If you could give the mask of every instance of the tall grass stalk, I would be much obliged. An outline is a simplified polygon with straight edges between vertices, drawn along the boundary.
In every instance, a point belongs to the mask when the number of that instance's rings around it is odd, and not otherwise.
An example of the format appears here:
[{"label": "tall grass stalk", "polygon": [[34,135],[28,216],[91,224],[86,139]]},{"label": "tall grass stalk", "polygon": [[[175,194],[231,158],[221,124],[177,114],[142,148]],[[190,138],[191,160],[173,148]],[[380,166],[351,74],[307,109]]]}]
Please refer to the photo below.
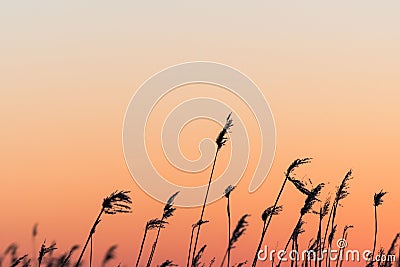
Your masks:
[{"label": "tall grass stalk", "polygon": [[148,231],[151,230],[160,228],[164,228],[166,223],[168,222],[164,221],[163,221],[159,219],[152,219],[146,223],[145,229],[141,244],[137,260],[136,261],[136,265],[134,266],[138,267],[142,253],[147,235]]},{"label": "tall grass stalk", "polygon": [[[200,222],[204,220],[203,219],[205,208],[207,202],[209,191],[212,180],[215,167],[218,156],[218,154],[220,150],[226,143],[228,139],[227,135],[230,129],[233,125],[233,121],[231,118],[231,112],[226,119],[226,122],[223,128],[216,139],[217,148],[215,154],[212,167],[211,173],[209,179],[207,188],[204,200],[200,217],[198,221]],[[196,250],[199,238],[201,227],[202,224],[198,224],[195,240],[193,247],[192,258],[192,265],[194,265],[195,261]]]},{"label": "tall grass stalk", "polygon": [[210,221],[206,220],[204,221],[199,221],[196,223],[192,225],[191,235],[189,245],[189,251],[187,261],[187,267],[189,267],[190,264],[191,252],[192,247],[193,243],[194,232],[200,224],[208,223]]},{"label": "tall grass stalk", "polygon": [[[332,233],[334,229],[335,223],[335,219],[337,214],[337,210],[340,205],[341,207],[341,201],[346,198],[349,194],[349,182],[352,178],[352,170],[349,170],[346,174],[341,183],[337,188],[337,189],[334,201],[330,212],[325,231],[322,245],[321,250],[325,250],[325,245],[328,235],[329,237]],[[327,266],[329,266],[330,262],[330,260],[328,261],[329,256],[328,258],[327,256]],[[331,226],[331,230],[329,235],[328,234],[328,230]],[[331,247],[332,244],[328,244],[328,247]],[[321,267],[321,263],[320,261],[320,265]]]},{"label": "tall grass stalk", "polygon": [[90,230],[88,237],[82,250],[78,260],[75,266],[79,267],[88,244],[92,237],[95,232],[97,225],[100,223],[102,214],[106,214],[113,215],[119,213],[130,213],[131,209],[130,204],[132,204],[132,201],[128,194],[131,192],[129,191],[115,191],[109,196],[104,199],[102,205],[101,209],[93,225]]},{"label": "tall grass stalk", "polygon": [[[274,204],[271,208],[274,211],[278,204],[278,202],[282,194],[286,184],[288,180],[294,181],[295,180],[292,176],[295,169],[301,165],[311,162],[311,158],[304,158],[302,159],[297,159],[291,163],[291,164],[288,168],[285,174],[285,178],[279,192]],[[254,258],[253,257],[252,267],[255,267],[257,263],[258,259],[258,253],[261,248],[266,233],[272,219],[272,215],[275,215],[273,214],[267,218],[267,221],[264,221],[263,228],[258,246],[256,250]],[[297,187],[298,185],[301,188],[300,184],[295,182],[296,183],[292,183]],[[304,193],[306,191],[304,190],[299,190]]]},{"label": "tall grass stalk", "polygon": [[[310,212],[315,202],[319,201],[317,197],[318,197],[322,189],[325,185],[324,183],[321,183],[311,190],[309,195],[307,197],[303,206],[300,211],[300,216],[292,233],[288,241],[287,242],[283,251],[287,251],[287,249],[289,245],[296,233],[296,228],[297,230],[300,224],[301,227],[302,223],[303,216]],[[277,266],[278,267],[280,266],[282,262],[282,258],[281,258]]]},{"label": "tall grass stalk", "polygon": [[[233,191],[235,187],[231,185],[229,185],[225,190],[224,196],[227,198],[227,208],[228,226],[228,247],[230,246],[231,238],[231,221],[230,202],[230,195],[232,191]],[[227,253],[227,267],[230,267],[230,248]],[[222,264],[221,265],[222,267]]]},{"label": "tall grass stalk", "polygon": [[244,234],[248,225],[248,223],[246,220],[248,216],[251,216],[248,214],[246,214],[242,216],[238,222],[236,227],[232,234],[232,236],[229,241],[228,246],[222,261],[221,263],[221,267],[223,267],[225,261],[230,252],[236,246],[234,246],[237,241],[238,243],[239,238]]},{"label": "tall grass stalk", "polygon": [[[345,225],[344,229],[343,230],[342,236],[342,240],[347,240],[348,232],[348,230],[354,227],[353,225]],[[340,266],[341,267],[344,259],[342,258],[344,257],[340,257],[339,260],[336,261],[336,267],[338,267],[340,263]],[[344,247],[340,247],[339,251],[339,255],[342,255],[344,251],[345,247],[343,246]]]},{"label": "tall grass stalk", "polygon": [[330,196],[328,196],[328,197],[325,201],[323,206],[321,206],[319,211],[317,212],[313,211],[313,213],[317,214],[319,216],[319,220],[317,236],[315,241],[316,243],[315,247],[316,255],[314,260],[315,264],[315,267],[317,267],[317,263],[319,258],[319,253],[321,252],[322,242],[322,225],[324,217],[328,214],[330,205]]},{"label": "tall grass stalk", "polygon": [[[170,217],[172,217],[174,212],[177,209],[173,207],[174,201],[179,192],[180,191],[176,192],[171,196],[170,197],[164,207],[163,212],[161,219],[161,221],[166,221]],[[161,230],[161,229],[165,227],[158,227],[157,235],[152,247],[151,252],[148,259],[147,266],[148,267],[150,267],[153,259],[156,248]]]},{"label": "tall grass stalk", "polygon": [[374,261],[374,256],[376,248],[377,235],[378,231],[378,220],[377,207],[383,204],[383,196],[387,194],[387,192],[383,192],[383,190],[382,190],[379,192],[374,194],[374,202],[373,200],[375,225],[374,232],[374,239],[372,253],[371,260]]}]

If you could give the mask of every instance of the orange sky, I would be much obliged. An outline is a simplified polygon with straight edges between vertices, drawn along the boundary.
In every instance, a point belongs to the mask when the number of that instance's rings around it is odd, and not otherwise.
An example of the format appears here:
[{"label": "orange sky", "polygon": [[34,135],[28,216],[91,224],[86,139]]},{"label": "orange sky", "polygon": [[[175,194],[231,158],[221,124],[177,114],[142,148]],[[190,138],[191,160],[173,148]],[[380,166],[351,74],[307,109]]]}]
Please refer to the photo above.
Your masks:
[{"label": "orange sky", "polygon": [[[159,216],[163,206],[142,192],[134,182],[126,167],[122,150],[122,124],[126,108],[135,91],[147,78],[166,67],[187,61],[200,60],[215,61],[232,66],[250,77],[262,90],[270,105],[276,122],[277,148],[274,162],[268,178],[257,192],[248,195],[247,189],[254,161],[250,161],[249,170],[232,195],[233,223],[243,214],[250,213],[250,227],[233,254],[232,263],[252,256],[261,227],[260,213],[274,202],[287,167],[294,159],[309,156],[315,158],[312,163],[299,169],[297,177],[311,177],[314,183],[328,182],[324,195],[335,188],[350,167],[355,172],[349,195],[339,210],[337,223],[341,232],[344,224],[352,224],[356,227],[349,232],[349,244],[360,249],[373,247],[373,194],[382,189],[389,191],[383,206],[379,208],[379,244],[387,248],[395,234],[399,231],[397,210],[400,202],[397,154],[400,149],[399,136],[400,63],[399,4],[395,0],[383,3],[359,1],[327,4],[314,1],[303,3],[225,3],[185,3],[178,12],[174,3],[157,5],[125,3],[48,3],[20,5],[15,3],[1,4],[0,15],[2,21],[0,59],[0,120],[1,176],[0,199],[3,215],[0,225],[0,251],[13,241],[19,242],[23,251],[31,252],[31,229],[35,221],[39,223],[38,244],[44,239],[57,241],[62,252],[74,244],[83,242],[105,196],[117,189],[131,189],[134,203],[132,214],[104,218],[95,237],[95,259],[100,260],[108,246],[119,243],[118,258],[129,265],[134,262],[146,220]],[[158,264],[168,257],[183,265],[190,234],[190,225],[198,219],[200,209],[178,209],[168,226],[162,233],[154,262]],[[219,201],[207,207],[205,217],[211,221],[202,231],[201,243],[208,242],[205,260],[221,257],[226,243],[225,201]],[[228,101],[247,117],[253,148],[251,159],[257,158],[257,139],[254,124],[238,100],[212,88],[187,86],[165,97],[154,120],[155,125],[178,102],[198,94],[215,95]],[[272,246],[286,242],[304,198],[289,185],[283,195],[284,213],[273,220],[266,240]],[[220,128],[209,122],[196,121],[182,132],[181,144],[188,157],[196,158],[198,141],[205,137],[215,138]],[[303,244],[316,234],[314,216],[308,215]],[[229,146],[223,150],[217,172],[222,172]],[[207,181],[209,170],[196,176],[199,182]],[[161,151],[156,142],[151,151],[155,156]],[[159,171],[170,174],[170,166],[161,166]],[[182,177],[178,175],[173,178],[177,182]],[[155,162],[164,160],[157,156]]]}]

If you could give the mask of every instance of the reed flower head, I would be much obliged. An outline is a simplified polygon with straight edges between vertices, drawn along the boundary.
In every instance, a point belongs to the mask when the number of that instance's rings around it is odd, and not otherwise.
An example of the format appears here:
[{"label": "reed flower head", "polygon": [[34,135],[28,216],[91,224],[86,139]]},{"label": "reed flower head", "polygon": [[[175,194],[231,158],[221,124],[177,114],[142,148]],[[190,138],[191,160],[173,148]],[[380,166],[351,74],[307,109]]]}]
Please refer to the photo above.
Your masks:
[{"label": "reed flower head", "polygon": [[293,178],[289,176],[288,179],[300,192],[306,195],[308,195],[312,192],[308,189],[307,190],[305,183],[301,181]]},{"label": "reed flower head", "polygon": [[275,215],[279,215],[282,211],[283,210],[283,206],[282,205],[280,206],[271,206],[264,210],[261,217],[264,222],[271,216]]},{"label": "reed flower head", "polygon": [[62,267],[69,266],[72,254],[73,254],[73,252],[79,248],[79,245],[74,245],[69,251],[69,252],[62,255],[58,260],[58,266]]},{"label": "reed flower head", "polygon": [[44,256],[49,253],[51,253],[58,248],[56,248],[56,243],[54,242],[48,247],[47,248],[45,244],[46,240],[43,243],[39,252],[38,263],[39,261],[39,266],[42,261]]},{"label": "reed flower head", "polygon": [[164,208],[164,210],[162,218],[165,219],[169,218],[169,217],[173,216],[173,214],[176,209],[176,208],[173,207],[174,201],[176,197],[179,193],[179,191],[178,191],[171,195],[166,204]]},{"label": "reed flower head", "polygon": [[107,251],[102,262],[102,266],[105,266],[106,263],[111,260],[115,258],[115,250],[116,250],[118,246],[116,245],[112,245]]},{"label": "reed flower head", "polygon": [[129,195],[130,191],[114,191],[110,196],[106,197],[103,201],[102,207],[103,209],[106,214],[110,214],[112,215],[118,213],[127,213],[131,212],[131,207],[128,205],[132,204],[132,201]]},{"label": "reed flower head", "polygon": [[336,205],[338,205],[340,200],[344,199],[345,198],[349,195],[349,190],[348,192],[349,186],[349,182],[352,178],[352,170],[349,170],[346,174],[341,183],[337,189],[335,200]]},{"label": "reed flower head", "polygon": [[247,217],[251,215],[248,214],[244,214],[238,222],[237,225],[232,234],[232,236],[229,243],[230,249],[234,248],[234,245],[245,232],[248,225],[248,223],[246,220]]},{"label": "reed flower head", "polygon": [[192,266],[197,267],[201,265],[201,264],[200,260],[203,255],[204,252],[207,245],[203,245],[200,249],[197,254],[193,260],[193,262]]},{"label": "reed flower head", "polygon": [[305,158],[301,159],[297,159],[291,163],[291,164],[288,168],[285,174],[287,177],[291,177],[291,175],[295,169],[301,165],[305,164],[310,163],[312,158]]},{"label": "reed flower head", "polygon": [[146,229],[149,230],[163,228],[165,228],[165,224],[167,224],[169,223],[163,220],[157,219],[151,219],[153,220],[149,220],[146,224]]},{"label": "reed flower head", "polygon": [[226,137],[226,136],[230,129],[233,125],[233,121],[231,118],[232,113],[230,113],[226,119],[226,122],[223,128],[216,139],[216,143],[219,150],[227,141],[228,137]]},{"label": "reed flower head", "polygon": [[328,197],[325,201],[323,206],[321,210],[321,214],[322,218],[326,216],[327,215],[329,211],[330,203],[331,199],[329,195]]},{"label": "reed flower head", "polygon": [[305,201],[304,205],[301,210],[301,215],[306,215],[304,214],[309,213],[312,208],[312,207],[316,201],[319,201],[317,197],[318,197],[322,189],[325,185],[324,183],[321,183],[316,186],[316,187],[312,189],[310,193],[307,197]]},{"label": "reed flower head", "polygon": [[379,206],[383,204],[383,196],[387,194],[387,192],[383,192],[383,190],[382,190],[379,192],[374,194],[374,205],[375,207]]},{"label": "reed flower head", "polygon": [[228,198],[230,197],[230,193],[235,189],[235,186],[229,185],[226,189],[225,188],[224,197]]}]

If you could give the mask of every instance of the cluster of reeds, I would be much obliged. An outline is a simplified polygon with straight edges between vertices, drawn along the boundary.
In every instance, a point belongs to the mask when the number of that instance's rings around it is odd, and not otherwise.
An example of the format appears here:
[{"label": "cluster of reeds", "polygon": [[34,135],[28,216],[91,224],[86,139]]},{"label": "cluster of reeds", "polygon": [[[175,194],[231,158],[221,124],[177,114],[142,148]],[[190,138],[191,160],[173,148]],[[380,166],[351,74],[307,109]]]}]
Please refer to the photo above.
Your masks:
[{"label": "cluster of reeds", "polygon": [[[261,212],[262,227],[260,236],[252,263],[252,267],[256,266],[258,262],[258,255],[273,217],[282,213],[283,209],[280,201],[287,184],[292,184],[296,190],[300,201],[305,201],[299,212],[298,218],[285,245],[283,250],[287,251],[291,243],[291,250],[299,251],[299,240],[304,232],[305,219],[313,214],[318,217],[318,221],[316,237],[309,241],[307,249],[315,252],[312,258],[306,258],[302,263],[296,258],[290,262],[290,266],[319,267],[323,264],[327,267],[331,265],[331,260],[327,256],[324,263],[321,257],[325,249],[331,251],[333,241],[338,230],[336,219],[343,201],[349,194],[349,183],[352,178],[352,170],[348,171],[337,188],[332,203],[330,195],[323,203],[319,197],[325,185],[323,182],[313,187],[312,182],[308,183],[296,178],[296,169],[311,162],[311,158],[295,159],[286,170],[282,184],[273,204]],[[99,213],[89,231],[88,236],[76,261],[72,260],[73,253],[79,249],[78,245],[73,246],[70,250],[58,256],[53,254],[57,248],[55,241],[47,246],[45,240],[37,253],[37,259],[26,254],[19,256],[17,251],[19,246],[12,244],[0,255],[0,267],[2,267],[5,257],[9,258],[9,266],[13,267],[20,266],[26,267],[30,266],[65,267],[73,266],[77,267],[83,265],[83,257],[89,245],[89,267],[93,262],[93,237],[104,215],[113,215],[123,213],[130,213],[132,201],[129,195],[130,191],[115,191],[103,200]],[[216,139],[216,149],[213,163],[199,218],[191,227],[191,232],[186,267],[214,266],[216,260],[216,256],[206,263],[204,259],[206,252],[207,244],[203,244],[198,250],[197,248],[202,225],[210,222],[204,219],[208,196],[219,152],[228,140],[228,133],[233,125],[231,114],[229,114],[223,127]],[[162,229],[167,228],[169,218],[173,216],[175,212],[174,201],[180,192],[175,192],[167,200],[160,217],[151,219],[146,222],[136,261],[136,267],[140,266],[142,254],[146,247],[146,241],[149,231],[156,230],[157,234],[150,248],[150,252],[146,262],[146,267],[154,266],[166,267],[179,265],[169,259],[155,266],[153,261]],[[248,259],[232,264],[231,255],[239,240],[248,229],[249,224],[247,220],[250,215],[246,213],[240,217],[235,228],[231,230],[232,210],[232,195],[236,186],[230,185],[222,192],[226,202],[227,226],[227,245],[220,259],[220,266],[235,267],[240,267],[248,264]],[[396,248],[400,240],[400,233],[396,235],[386,253],[382,246],[377,253],[378,221],[378,207],[383,204],[383,198],[387,193],[382,190],[374,194],[373,200],[375,228],[371,256],[367,266],[389,267],[395,264],[399,267],[400,262],[375,262],[375,254],[382,256],[396,254]],[[117,245],[113,245],[107,250],[100,265],[106,267],[116,256]],[[32,231],[32,247],[35,252],[38,224],[35,224]],[[341,238],[346,240],[349,232],[353,225],[344,225]],[[271,266],[281,267],[282,259],[276,264],[273,258]],[[336,267],[343,267],[343,259],[336,261]],[[316,203],[320,203],[319,207],[315,209]],[[344,248],[340,248],[342,253]]]}]

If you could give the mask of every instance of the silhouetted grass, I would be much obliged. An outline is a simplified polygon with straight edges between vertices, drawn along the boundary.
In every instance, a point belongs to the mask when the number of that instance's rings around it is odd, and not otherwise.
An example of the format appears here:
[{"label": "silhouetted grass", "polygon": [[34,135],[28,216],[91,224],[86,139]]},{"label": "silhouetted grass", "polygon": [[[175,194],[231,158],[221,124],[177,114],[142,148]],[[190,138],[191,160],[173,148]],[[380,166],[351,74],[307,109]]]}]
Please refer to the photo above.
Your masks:
[{"label": "silhouetted grass", "polygon": [[[209,179],[205,196],[200,217],[198,221],[200,222],[204,220],[203,219],[205,209],[207,202],[210,187],[212,180],[215,167],[218,156],[218,154],[220,150],[226,143],[228,139],[227,135],[230,129],[233,125],[233,122],[231,118],[232,113],[230,113],[226,119],[225,125],[224,126],[217,137],[215,143],[216,141],[217,148],[215,154],[211,172]],[[192,266],[194,266],[195,261],[194,263],[196,252],[196,250],[202,224],[198,224],[197,231],[194,244],[193,246],[192,259]]]},{"label": "silhouetted grass", "polygon": [[235,246],[234,246],[237,241],[238,243],[239,238],[244,234],[247,228],[248,224],[248,223],[246,220],[248,216],[251,216],[248,214],[246,214],[241,217],[236,226],[229,241],[228,246],[226,250],[225,254],[222,261],[221,266],[222,267],[226,258],[226,257]]},{"label": "silhouetted grass", "polygon": [[100,223],[103,213],[107,214],[112,215],[119,213],[130,213],[131,209],[130,204],[132,204],[132,201],[128,194],[131,192],[129,191],[115,191],[109,196],[104,199],[99,213],[89,233],[89,235],[84,246],[75,267],[78,267],[81,261],[87,246],[92,237],[95,232],[97,225]]},{"label": "silhouetted grass", "polygon": [[[231,185],[230,185],[225,189],[224,196],[226,199],[227,197],[227,208],[228,226],[228,248],[230,243],[231,237],[231,220],[230,201],[230,196],[235,187]],[[227,261],[227,267],[231,266],[230,265],[230,250],[228,250]],[[222,267],[222,264],[221,265]]]},{"label": "silhouetted grass", "polygon": [[[302,226],[302,222],[303,216],[310,212],[311,212],[313,204],[318,201],[318,197],[321,191],[325,184],[324,183],[320,183],[314,188],[310,191],[310,194],[308,194],[303,206],[300,211],[300,216],[292,233],[290,237],[285,246],[284,251],[287,251],[287,249],[295,234],[296,229],[298,229],[300,224]],[[277,266],[279,267],[280,266],[282,262],[282,258],[281,258]]]},{"label": "silhouetted grass", "polygon": [[[172,217],[176,208],[173,207],[174,201],[179,192],[179,191],[171,195],[164,207],[162,216],[161,217],[161,221],[166,221],[170,217]],[[152,266],[151,265],[152,259],[153,259],[156,248],[160,233],[161,229],[165,227],[158,227],[157,235],[152,247],[151,252],[148,259],[147,266],[148,267]],[[161,224],[164,226],[165,222],[164,224]]]},{"label": "silhouetted grass", "polygon": [[[297,159],[291,163],[287,170],[285,174],[285,178],[279,192],[274,204],[272,207],[272,211],[273,209],[274,211],[278,204],[280,198],[282,194],[288,180],[292,182],[297,189],[302,193],[304,193],[307,191],[302,188],[303,184],[296,182],[297,180],[293,178],[294,172],[295,169],[304,164],[310,163],[311,159],[312,158],[304,158],[302,159]],[[254,258],[253,257],[252,267],[254,267],[257,265],[258,257],[258,253],[261,248],[264,238],[274,214],[272,213],[267,219],[267,221],[264,221],[263,229],[261,237],[256,250]]]},{"label": "silhouetted grass", "polygon": [[374,194],[373,204],[374,208],[374,219],[375,223],[374,234],[374,239],[372,253],[371,259],[374,260],[374,256],[375,254],[377,237],[378,229],[378,222],[377,207],[383,204],[383,196],[387,194],[387,192],[383,192],[383,190],[382,190],[379,192]]},{"label": "silhouetted grass", "polygon": [[117,245],[113,245],[110,247],[109,248],[105,254],[104,259],[103,257],[102,265],[103,267],[106,266],[107,263],[112,260],[116,258],[115,253],[116,250],[118,246]]}]

